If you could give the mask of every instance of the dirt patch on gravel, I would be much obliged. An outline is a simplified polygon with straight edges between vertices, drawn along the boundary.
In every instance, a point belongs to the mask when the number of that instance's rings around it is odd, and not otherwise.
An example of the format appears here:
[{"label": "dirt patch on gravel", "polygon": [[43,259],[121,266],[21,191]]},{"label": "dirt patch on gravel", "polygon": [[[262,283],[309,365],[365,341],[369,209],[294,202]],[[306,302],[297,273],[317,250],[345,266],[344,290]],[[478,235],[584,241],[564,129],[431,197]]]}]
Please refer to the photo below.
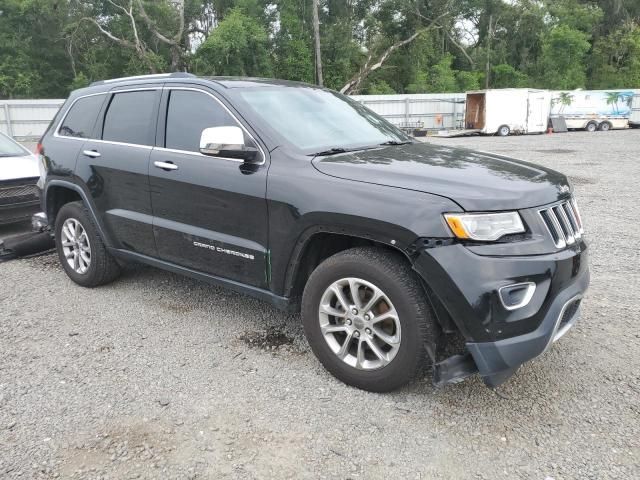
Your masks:
[{"label": "dirt patch on gravel", "polygon": [[271,351],[278,350],[283,347],[293,347],[295,344],[295,339],[289,336],[282,331],[273,329],[274,330],[260,331],[250,331],[242,333],[238,338],[251,348],[256,348],[267,351]]}]

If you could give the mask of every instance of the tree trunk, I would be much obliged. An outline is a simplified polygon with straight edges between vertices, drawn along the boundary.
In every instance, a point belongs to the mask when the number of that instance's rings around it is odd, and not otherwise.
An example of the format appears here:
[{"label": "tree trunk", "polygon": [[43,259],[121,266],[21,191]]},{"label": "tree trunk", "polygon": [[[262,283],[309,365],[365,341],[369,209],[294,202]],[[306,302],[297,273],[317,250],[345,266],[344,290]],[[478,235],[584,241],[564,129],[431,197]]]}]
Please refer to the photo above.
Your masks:
[{"label": "tree trunk", "polygon": [[491,13],[489,16],[489,20],[487,33],[486,50],[485,80],[485,89],[489,89],[490,82],[491,64],[491,58],[490,60],[491,52],[491,42],[493,30],[492,31],[493,16]]},{"label": "tree trunk", "polygon": [[320,38],[319,23],[318,4],[318,0],[313,0],[313,27],[314,33],[315,53],[316,75],[317,79],[317,83],[319,86],[323,86],[323,77],[322,68],[321,49]]}]

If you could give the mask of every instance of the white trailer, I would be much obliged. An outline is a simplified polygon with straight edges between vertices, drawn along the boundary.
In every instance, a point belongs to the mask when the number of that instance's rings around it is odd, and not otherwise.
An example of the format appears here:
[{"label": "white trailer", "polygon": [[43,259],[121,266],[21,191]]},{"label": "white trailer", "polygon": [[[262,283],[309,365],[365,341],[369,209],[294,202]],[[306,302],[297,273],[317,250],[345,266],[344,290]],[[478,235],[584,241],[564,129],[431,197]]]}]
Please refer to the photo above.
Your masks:
[{"label": "white trailer", "polygon": [[514,133],[528,134],[545,132],[547,128],[551,103],[551,91],[523,88],[514,88],[510,89],[494,89],[466,92],[465,128],[469,130],[484,134],[505,136]]},{"label": "white trailer", "polygon": [[632,102],[632,109],[631,114],[629,120],[629,125],[634,128],[640,128],[640,90],[636,90]]},{"label": "white trailer", "polygon": [[628,127],[630,119],[632,99],[635,93],[630,90],[575,90],[571,91],[552,91],[551,118],[564,118],[566,125],[569,130],[583,129],[590,132],[598,130],[606,131],[612,129],[623,129]]}]

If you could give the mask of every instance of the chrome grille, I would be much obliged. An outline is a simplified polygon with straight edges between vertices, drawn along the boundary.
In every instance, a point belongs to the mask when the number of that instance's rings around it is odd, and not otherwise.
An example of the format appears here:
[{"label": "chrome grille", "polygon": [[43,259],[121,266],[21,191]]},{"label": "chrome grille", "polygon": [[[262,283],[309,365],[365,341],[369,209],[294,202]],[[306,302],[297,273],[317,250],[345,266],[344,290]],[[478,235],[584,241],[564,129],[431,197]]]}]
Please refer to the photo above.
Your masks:
[{"label": "chrome grille", "polygon": [[566,201],[540,210],[538,211],[557,248],[563,248],[574,243],[581,238],[584,232],[578,208],[574,199]]}]

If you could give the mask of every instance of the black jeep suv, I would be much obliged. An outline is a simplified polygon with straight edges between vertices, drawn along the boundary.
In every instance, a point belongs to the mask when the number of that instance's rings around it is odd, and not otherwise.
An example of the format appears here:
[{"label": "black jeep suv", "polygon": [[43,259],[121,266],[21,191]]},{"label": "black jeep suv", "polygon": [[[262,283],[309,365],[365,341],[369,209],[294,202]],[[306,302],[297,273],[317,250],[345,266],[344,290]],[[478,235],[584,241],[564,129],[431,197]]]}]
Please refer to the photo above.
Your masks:
[{"label": "black jeep suv", "polygon": [[92,288],[116,279],[122,262],[137,261],[194,277],[263,299],[284,310],[300,310],[307,339],[316,356],[331,373],[348,384],[372,391],[387,391],[402,386],[431,365],[435,384],[453,383],[478,371],[489,387],[499,385],[524,362],[544,352],[573,325],[590,278],[582,223],[567,177],[549,169],[501,156],[416,142],[363,106],[335,92],[305,84],[261,79],[200,78],[187,74],[170,74],[103,81],[72,93],[37,147],[46,172],[40,181],[42,206],[54,230],[59,258],[68,276],[79,285]]}]

